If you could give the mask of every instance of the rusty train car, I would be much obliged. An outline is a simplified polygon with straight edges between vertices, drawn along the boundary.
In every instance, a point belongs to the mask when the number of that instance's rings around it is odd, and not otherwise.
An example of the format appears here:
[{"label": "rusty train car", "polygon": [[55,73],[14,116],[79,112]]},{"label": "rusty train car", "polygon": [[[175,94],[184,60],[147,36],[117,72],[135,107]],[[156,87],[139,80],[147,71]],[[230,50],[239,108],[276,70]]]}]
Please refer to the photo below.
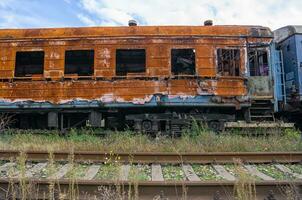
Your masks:
[{"label": "rusty train car", "polygon": [[221,130],[226,122],[241,120],[250,121],[257,120],[252,111],[255,104],[267,104],[270,110],[274,105],[274,101],[269,47],[273,39],[273,35],[269,28],[258,26],[219,26],[208,24],[201,26],[138,26],[130,23],[129,26],[119,27],[52,28],[42,29],[0,29],[0,112],[14,115],[15,121],[14,126],[22,128],[66,128],[80,126],[85,124],[93,127],[122,128],[126,125],[136,130],[147,132],[160,132],[178,133],[193,120],[207,122],[211,128]]}]

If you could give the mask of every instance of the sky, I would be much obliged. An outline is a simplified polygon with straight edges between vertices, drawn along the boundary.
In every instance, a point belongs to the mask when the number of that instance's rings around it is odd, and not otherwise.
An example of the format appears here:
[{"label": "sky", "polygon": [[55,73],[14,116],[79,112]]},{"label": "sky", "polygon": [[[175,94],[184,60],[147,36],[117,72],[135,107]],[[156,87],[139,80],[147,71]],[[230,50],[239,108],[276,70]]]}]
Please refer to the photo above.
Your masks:
[{"label": "sky", "polygon": [[0,28],[28,28],[51,27],[71,27],[94,26],[126,26],[129,19],[135,19],[139,25],[203,25],[204,20],[212,19],[215,25],[260,25],[269,27],[273,30],[288,25],[302,25],[302,0],[0,0]]}]

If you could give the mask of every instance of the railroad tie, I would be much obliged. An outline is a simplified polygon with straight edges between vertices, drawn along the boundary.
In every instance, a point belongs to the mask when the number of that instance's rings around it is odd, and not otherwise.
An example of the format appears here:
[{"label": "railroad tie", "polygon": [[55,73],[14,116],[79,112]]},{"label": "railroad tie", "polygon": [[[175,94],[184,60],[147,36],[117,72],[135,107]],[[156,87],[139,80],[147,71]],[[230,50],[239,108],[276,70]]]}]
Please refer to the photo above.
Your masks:
[{"label": "railroad tie", "polygon": [[123,165],[121,166],[119,180],[123,181],[127,181],[128,179],[128,177],[130,169],[130,165],[128,163],[127,165]]},{"label": "railroad tie", "polygon": [[100,165],[93,165],[91,166],[90,166],[86,172],[84,177],[85,177],[86,180],[91,180],[95,177],[98,172],[100,168]]},{"label": "railroad tie", "polygon": [[195,173],[191,165],[187,164],[183,164],[183,166],[182,167],[184,172],[186,176],[189,181],[201,181],[200,179]]},{"label": "railroad tie", "polygon": [[250,173],[255,176],[257,176],[262,179],[266,181],[271,181],[275,180],[275,179],[261,172],[255,167],[251,165],[245,165],[245,167],[249,172]]},{"label": "railroad tie", "polygon": [[287,167],[283,165],[279,164],[276,164],[275,167],[284,173],[287,174],[294,176],[295,178],[302,179],[302,175],[294,172]]},{"label": "railroad tie", "polygon": [[235,181],[236,179],[233,175],[228,172],[223,166],[219,165],[213,165],[214,169],[218,172],[218,174],[224,178],[225,179],[229,181]]},{"label": "railroad tie", "polygon": [[31,178],[35,175],[34,174],[39,172],[48,165],[47,164],[46,162],[43,163],[39,163],[35,165],[29,170],[26,171],[25,176],[29,178]]},{"label": "railroad tie", "polygon": [[162,169],[160,164],[152,164],[152,181],[164,181],[163,175],[162,173]]},{"label": "railroad tie", "polygon": [[16,165],[16,163],[10,162],[6,163],[4,165],[0,166],[0,171],[8,171],[8,170]]},{"label": "railroad tie", "polygon": [[0,173],[2,172],[6,172],[4,173],[8,175],[12,176],[10,175],[16,175],[14,174],[9,174],[10,169],[12,169],[14,170],[10,172],[13,173],[15,173],[15,170],[13,169],[16,164],[17,163],[9,162],[7,163],[3,164],[5,165],[0,166]]},{"label": "railroad tie", "polygon": [[60,179],[69,171],[72,166],[72,164],[66,164],[64,165],[54,174],[49,177],[49,179]]}]

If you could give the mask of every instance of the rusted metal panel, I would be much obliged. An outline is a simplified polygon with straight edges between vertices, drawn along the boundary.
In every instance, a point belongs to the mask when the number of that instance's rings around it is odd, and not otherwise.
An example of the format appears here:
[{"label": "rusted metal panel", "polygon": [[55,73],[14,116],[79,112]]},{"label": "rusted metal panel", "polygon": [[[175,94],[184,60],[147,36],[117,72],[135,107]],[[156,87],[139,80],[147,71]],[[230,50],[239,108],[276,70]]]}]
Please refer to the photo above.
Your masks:
[{"label": "rusted metal panel", "polygon": [[[272,37],[272,32],[268,28],[262,27],[240,26],[138,26],[134,27],[100,27],[78,28],[59,28],[37,29],[2,29],[0,35],[0,39],[30,38],[57,38],[64,37],[62,38],[71,37],[88,37],[111,36],[143,36],[166,35],[173,36],[182,35],[193,36],[197,35],[222,36],[241,36]],[[263,32],[256,31],[263,28]]]},{"label": "rusted metal panel", "polygon": [[271,77],[267,76],[255,76],[253,77],[249,77],[248,80],[248,85],[250,96],[253,98],[265,98],[265,97],[270,99],[273,98],[273,83]]},{"label": "rusted metal panel", "polygon": [[[111,101],[143,103],[148,101],[156,94],[184,97],[188,96],[192,97],[200,95],[215,95],[224,97],[247,96],[247,90],[244,84],[244,77],[246,70],[246,49],[247,43],[254,43],[269,44],[272,39],[269,31],[253,38],[255,31],[245,26],[224,26],[202,27],[139,27],[73,28],[12,30],[0,30],[0,79],[13,79],[16,51],[45,51],[44,75],[37,75],[13,82],[0,82],[0,98],[9,101],[27,101],[25,100],[59,103],[71,101],[75,99],[94,100],[105,102]],[[146,73],[129,75],[126,80],[114,80],[115,74],[115,55],[116,49],[146,49]],[[94,74],[90,80],[78,80],[78,75],[64,75],[64,58],[66,50],[79,50],[95,49]],[[195,48],[196,62],[196,78],[189,77],[179,80],[171,80],[171,52],[172,48]],[[218,48],[233,48],[240,49],[240,73],[240,77],[218,77],[216,67],[216,52]],[[70,78],[74,81],[59,81],[63,78]],[[146,80],[151,77],[155,77],[163,80]],[[141,77],[142,79],[137,79],[133,77]]]},{"label": "rusted metal panel", "polygon": [[160,94],[176,96],[216,95],[225,96],[238,96],[245,94],[246,90],[241,81],[231,81],[223,80],[215,82],[211,81],[205,81],[201,84],[194,80],[181,80],[159,81],[127,80],[105,81],[84,81],[79,81],[51,82],[42,81],[6,83],[0,83],[1,87],[0,89],[1,98],[13,101],[25,100],[40,101],[49,101],[53,103],[60,103],[77,99],[92,100],[94,99],[106,102],[106,101],[129,102],[136,100],[150,100],[154,94]]}]

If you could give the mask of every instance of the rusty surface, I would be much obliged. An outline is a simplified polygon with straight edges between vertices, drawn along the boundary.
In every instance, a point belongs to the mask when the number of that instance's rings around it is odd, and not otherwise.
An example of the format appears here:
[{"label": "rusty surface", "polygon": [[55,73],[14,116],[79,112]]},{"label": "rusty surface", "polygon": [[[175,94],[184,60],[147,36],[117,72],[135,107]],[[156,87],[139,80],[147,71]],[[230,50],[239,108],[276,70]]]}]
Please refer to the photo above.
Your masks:
[{"label": "rusty surface", "polygon": [[[22,181],[22,184],[26,184],[30,183],[31,189],[29,195],[31,198],[40,199],[54,195],[55,198],[66,199],[70,199],[71,192],[76,188],[78,199],[92,199],[104,197],[103,191],[116,192],[116,188],[119,188],[119,192],[127,199],[127,195],[131,194],[136,195],[141,199],[145,200],[160,199],[171,199],[188,198],[194,200],[204,199],[206,200],[234,198],[234,188],[236,183],[228,181],[205,181],[201,182],[181,181],[164,181],[160,182],[156,181],[138,181],[133,182],[121,181],[100,181],[96,180],[88,181],[84,181],[78,180],[72,185],[69,179],[62,180],[32,179]],[[296,192],[296,194],[301,194],[301,181],[257,181],[254,186],[256,191],[256,199],[284,199],[288,191]],[[12,190],[12,185],[17,192],[19,188],[20,180],[16,179],[0,179],[0,199],[7,199],[8,191]],[[22,192],[16,194],[16,198],[21,198]],[[53,190],[48,189],[52,183]],[[50,190],[54,192],[49,195]]]},{"label": "rusty surface", "polygon": [[151,98],[153,94],[176,95],[182,95],[191,96],[207,94],[208,95],[215,94],[223,96],[234,96],[244,94],[246,91],[242,81],[236,80],[221,79],[212,81],[208,80],[200,82],[193,80],[171,80],[167,81],[141,80],[128,80],[106,81],[88,81],[84,80],[78,81],[50,82],[43,81],[4,83],[0,83],[1,89],[1,98],[8,99],[12,101],[24,100],[47,101],[58,103],[64,103],[74,99],[87,100],[93,99],[102,101],[103,102],[122,102],[131,101],[138,104],[148,102]]},{"label": "rusty surface", "polygon": [[255,26],[137,26],[135,27],[100,27],[78,28],[59,28],[25,29],[2,29],[0,35],[0,39],[28,38],[46,38],[87,37],[110,36],[143,36],[166,35],[174,36],[181,35],[193,36],[195,35],[200,36],[198,35],[218,36],[216,35],[225,36],[252,36],[272,37],[272,33],[269,29],[265,27]]},{"label": "rusty surface", "polygon": [[[74,161],[81,161],[104,162],[110,157],[120,157],[119,162],[144,163],[201,163],[205,164],[212,163],[234,163],[234,159],[239,159],[247,163],[269,163],[273,162],[282,163],[297,163],[302,161],[302,152],[260,152],[238,153],[231,152],[229,153],[184,153],[180,154],[174,153],[161,153],[157,152],[149,153],[119,153],[111,154],[99,152],[74,152]],[[43,151],[26,151],[28,161],[29,160],[36,161],[40,161],[47,160],[49,156],[49,152]],[[8,160],[11,158],[17,158],[19,155],[19,151],[14,151],[0,150],[0,159],[4,159]],[[69,160],[70,152],[53,152],[54,160],[63,161]]]},{"label": "rusty surface", "polygon": [[[219,26],[205,27],[201,26],[149,27],[139,27],[110,27],[37,29],[12,29],[0,30],[0,79],[4,81],[0,83],[0,99],[7,101],[45,101],[53,103],[61,103],[76,99],[127,102],[143,102],[149,99],[152,94],[162,94],[176,96],[186,95],[190,96],[205,95],[230,96],[247,96],[247,90],[244,83],[246,68],[246,44],[263,44],[267,45],[272,41],[270,30],[262,27],[234,26]],[[137,48],[146,49],[146,73],[128,75],[125,80],[112,81],[115,76],[115,49],[135,49]],[[94,74],[86,80],[77,80],[81,78],[75,75],[64,75],[64,60],[65,50],[75,50],[94,49],[95,53],[94,66]],[[196,75],[198,79],[192,77],[181,80],[173,80],[171,73],[171,60],[170,56],[172,48],[194,48],[196,52]],[[44,74],[30,77],[15,78],[14,73],[16,51],[45,51],[44,68]],[[218,77],[216,67],[216,52],[217,48],[240,48],[240,77]],[[144,78],[154,78],[158,80],[140,80]]]}]

